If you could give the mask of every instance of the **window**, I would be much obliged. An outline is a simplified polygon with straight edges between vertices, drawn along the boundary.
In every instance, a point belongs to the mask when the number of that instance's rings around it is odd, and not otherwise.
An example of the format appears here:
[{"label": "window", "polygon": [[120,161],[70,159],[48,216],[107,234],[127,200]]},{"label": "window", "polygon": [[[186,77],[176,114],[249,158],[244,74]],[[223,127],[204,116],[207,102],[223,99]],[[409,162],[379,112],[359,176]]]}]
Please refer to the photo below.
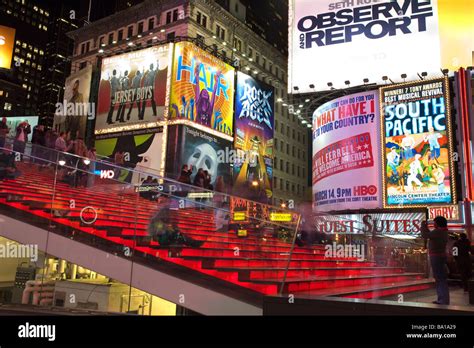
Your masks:
[{"label": "window", "polygon": [[297,193],[299,196],[300,192],[300,186],[298,183],[297,188]]},{"label": "window", "polygon": [[301,170],[300,166],[297,166],[297,176],[300,177],[301,175]]},{"label": "window", "polygon": [[278,161],[276,156],[274,159],[274,169],[278,169],[278,165],[277,167]]},{"label": "window", "polygon": [[290,152],[290,146],[287,142],[286,147],[286,152],[289,156]]},{"label": "window", "polygon": [[278,141],[279,140],[275,139],[274,138],[275,150],[278,150]]},{"label": "window", "polygon": [[256,53],[255,58],[256,56],[256,63],[259,64],[260,64],[260,57],[259,53]]},{"label": "window", "polygon": [[282,160],[280,160],[280,170],[283,171],[284,169],[284,161]]},{"label": "window", "polygon": [[199,11],[197,11],[197,15],[196,20],[198,23],[199,24],[205,28],[207,28],[207,16],[203,14]]},{"label": "window", "polygon": [[281,122],[280,133],[284,134],[284,124],[282,123]]},{"label": "window", "polygon": [[275,175],[273,183],[274,190],[275,189],[277,188],[278,179]]},{"label": "window", "polygon": [[196,35],[196,37],[198,41],[199,42],[204,44],[205,42],[205,38],[204,36],[199,34],[198,32]]},{"label": "window", "polygon": [[173,22],[178,20],[178,14],[179,16],[178,9],[174,9],[176,10],[173,10]]},{"label": "window", "polygon": [[295,154],[295,146],[292,146],[292,155],[294,158]]},{"label": "window", "polygon": [[306,137],[307,136],[303,135],[303,144],[306,145]]},{"label": "window", "polygon": [[239,39],[235,37],[234,36],[233,43],[233,47],[239,51],[242,51],[242,41]]},{"label": "window", "polygon": [[111,45],[113,43],[114,33],[110,33],[108,37],[108,44]]},{"label": "window", "polygon": [[294,128],[292,131],[292,138],[295,139],[296,137],[295,133],[296,134],[295,129]]},{"label": "window", "polygon": [[216,24],[216,33],[217,37],[224,41],[225,41],[226,36],[225,29],[223,28],[218,24]]},{"label": "window", "polygon": [[81,62],[79,67],[80,69],[81,70],[85,68],[87,64],[87,62],[85,61],[83,62]]},{"label": "window", "polygon": [[133,35],[133,26],[129,26],[128,29],[127,34],[127,38],[131,38]]},{"label": "window", "polygon": [[295,166],[296,165],[292,164],[292,175],[295,175]]},{"label": "window", "polygon": [[286,162],[286,173],[289,174],[290,170],[290,166],[289,162]]},{"label": "window", "polygon": [[283,179],[280,179],[280,190],[283,190]]},{"label": "window", "polygon": [[118,36],[117,41],[119,41],[123,40],[123,29],[118,31]]},{"label": "window", "polygon": [[171,32],[167,34],[167,40],[173,40],[175,37],[175,32]]},{"label": "window", "polygon": [[298,132],[297,137],[298,142],[302,141],[301,140],[301,136],[300,132]]},{"label": "window", "polygon": [[306,160],[306,154],[304,150],[303,153],[303,160]]},{"label": "window", "polygon": [[287,132],[286,133],[289,138],[290,135],[290,128],[291,127],[287,126]]},{"label": "window", "polygon": [[298,159],[300,159],[301,154],[300,149],[298,149],[297,154]]},{"label": "window", "polygon": [[249,58],[253,58],[253,50],[250,46],[248,49],[248,54]]},{"label": "window", "polygon": [[90,41],[86,42],[86,52],[89,52],[90,50]]},{"label": "window", "polygon": [[150,18],[148,22],[148,29],[149,31],[154,29],[155,20],[154,18]]},{"label": "window", "polygon": [[102,47],[104,43],[105,37],[103,36],[102,35],[99,39],[99,46]]},{"label": "window", "polygon": [[292,192],[295,192],[295,184],[292,184]]},{"label": "window", "polygon": [[290,189],[290,185],[289,181],[286,181],[286,191],[289,191]]},{"label": "window", "polygon": [[80,53],[81,55],[85,53],[85,43],[82,43],[81,46]]},{"label": "window", "polygon": [[143,22],[139,22],[138,25],[138,34],[139,34],[143,33],[144,27],[144,22],[142,21]]},{"label": "window", "polygon": [[172,19],[172,12],[170,11],[166,13],[166,24],[167,24],[171,23]]},{"label": "window", "polygon": [[266,58],[264,57],[262,57],[262,64],[264,68],[265,70],[266,68]]}]

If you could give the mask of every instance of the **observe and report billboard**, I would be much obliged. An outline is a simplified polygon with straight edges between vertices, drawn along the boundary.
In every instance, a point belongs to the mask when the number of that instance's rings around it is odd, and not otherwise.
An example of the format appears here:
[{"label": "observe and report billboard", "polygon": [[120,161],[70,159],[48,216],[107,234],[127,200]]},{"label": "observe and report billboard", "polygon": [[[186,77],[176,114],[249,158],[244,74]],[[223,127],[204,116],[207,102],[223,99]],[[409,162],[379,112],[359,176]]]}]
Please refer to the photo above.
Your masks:
[{"label": "observe and report billboard", "polygon": [[362,85],[364,79],[368,78],[371,83],[383,83],[382,77],[386,76],[396,82],[403,82],[401,74],[407,74],[406,80],[418,79],[417,73],[439,74],[440,68],[447,68],[451,70],[472,65],[472,57],[471,53],[474,49],[474,11],[468,1],[439,0],[290,0],[289,27],[289,92],[293,93],[293,87],[297,86],[301,93],[328,90],[330,81],[335,88],[346,88],[345,81],[350,81],[350,85]]},{"label": "observe and report billboard", "polygon": [[378,99],[378,91],[370,91],[342,97],[325,103],[314,112],[313,119],[313,155],[312,166],[313,206],[315,211],[322,212],[341,210],[370,209],[382,207],[380,183],[381,179],[380,142],[380,121]]},{"label": "observe and report billboard", "polygon": [[448,78],[441,78],[389,86],[380,89],[381,114],[382,118],[381,126],[383,154],[383,194],[385,207],[408,207],[456,203],[455,176],[453,170],[453,159],[452,130],[449,99]]}]

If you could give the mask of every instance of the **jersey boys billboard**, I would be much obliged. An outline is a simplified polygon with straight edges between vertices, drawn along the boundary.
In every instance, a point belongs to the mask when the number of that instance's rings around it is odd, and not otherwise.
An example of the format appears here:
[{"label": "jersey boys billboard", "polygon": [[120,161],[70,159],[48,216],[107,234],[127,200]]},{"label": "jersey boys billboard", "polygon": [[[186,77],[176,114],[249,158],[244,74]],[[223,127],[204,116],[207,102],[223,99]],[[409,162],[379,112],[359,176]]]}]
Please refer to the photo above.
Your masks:
[{"label": "jersey boys billboard", "polygon": [[366,0],[362,1],[314,0],[290,0],[290,39],[289,88],[291,93],[294,86],[298,86],[300,92],[311,92],[310,84],[314,84],[316,90],[328,89],[327,82],[332,82],[335,88],[344,87],[347,79],[354,85],[362,84],[364,78],[368,78],[372,82],[381,82],[384,75],[394,79],[399,79],[401,74],[406,73],[409,79],[416,76],[417,71],[438,72],[441,66],[440,41],[439,37],[437,0]]},{"label": "jersey boys billboard", "polygon": [[313,161],[312,177],[314,210],[323,212],[325,211],[378,208],[382,205],[379,185],[381,177],[380,170],[379,111],[378,104],[378,92],[371,91],[342,97],[324,104],[316,110],[313,116]]},{"label": "jersey boys billboard", "polygon": [[234,84],[235,70],[229,65],[189,42],[180,42],[175,45],[173,72],[171,80],[170,111],[170,117],[186,119],[212,129],[229,135],[233,135],[232,125],[233,121],[234,93]]},{"label": "jersey boys billboard", "polygon": [[234,185],[235,195],[249,197],[255,200],[266,202],[272,197],[273,159],[274,113],[274,88],[240,72],[237,76],[235,127],[235,147],[239,153],[234,163]]},{"label": "jersey boys billboard", "polygon": [[437,79],[404,84],[381,88],[382,129],[384,154],[383,158],[384,170],[383,182],[384,186],[384,205],[388,207],[403,206],[420,206],[429,204],[450,203],[455,201],[453,166],[452,157],[452,132],[450,119],[448,85],[448,79]]},{"label": "jersey boys billboard", "polygon": [[163,45],[106,58],[102,61],[101,78],[99,89],[98,106],[95,134],[101,134],[156,127],[158,122],[164,120],[168,75],[172,45]]}]

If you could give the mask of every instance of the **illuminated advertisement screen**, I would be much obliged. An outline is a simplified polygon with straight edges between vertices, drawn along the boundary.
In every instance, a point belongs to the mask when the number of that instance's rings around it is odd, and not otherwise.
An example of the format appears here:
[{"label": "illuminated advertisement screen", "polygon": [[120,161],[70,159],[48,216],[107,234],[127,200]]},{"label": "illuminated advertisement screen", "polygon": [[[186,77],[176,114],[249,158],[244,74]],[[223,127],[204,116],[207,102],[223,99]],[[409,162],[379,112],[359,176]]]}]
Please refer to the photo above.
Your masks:
[{"label": "illuminated advertisement screen", "polygon": [[[300,93],[329,89],[328,83],[332,81],[334,88],[344,88],[347,80],[353,85],[361,85],[366,77],[373,83],[382,83],[382,77],[387,76],[396,82],[402,81],[401,74],[407,74],[408,79],[415,79],[420,72],[437,73],[442,66],[440,46],[438,11],[438,0],[410,0],[396,1],[390,0],[370,1],[290,0],[289,92],[293,93],[293,87],[298,85]],[[314,84],[314,89],[309,86]]]},{"label": "illuminated advertisement screen", "polygon": [[6,136],[13,139],[16,135],[16,130],[19,125],[24,122],[28,123],[30,127],[31,133],[28,134],[27,138],[27,142],[31,142],[33,133],[34,127],[38,125],[39,120],[39,116],[9,116],[11,117],[6,117],[7,123],[7,127],[9,128],[9,132]]},{"label": "illuminated advertisement screen", "polygon": [[90,91],[92,75],[92,66],[89,66],[73,74],[66,79],[64,97],[63,103],[56,103],[56,111],[54,119],[54,128],[58,133],[64,131],[70,133],[70,138],[73,139],[80,137],[84,138],[85,135],[87,119],[94,119],[96,111],[94,105],[89,102]]},{"label": "illuminated advertisement screen", "polygon": [[313,113],[313,154],[312,167],[313,203],[314,210],[322,212],[326,211],[369,208],[377,208],[382,207],[380,183],[381,178],[380,167],[380,151],[378,91],[370,91],[341,97],[324,104]]},{"label": "illuminated advertisement screen", "polygon": [[171,82],[170,109],[170,118],[185,119],[228,135],[233,136],[234,86],[234,68],[189,42],[180,42],[175,45],[174,61]]},{"label": "illuminated advertisement screen", "polygon": [[[135,135],[136,131],[132,131],[122,134],[117,137],[99,137],[95,142],[96,153],[101,156],[108,157],[113,164],[115,155],[119,151],[123,152],[124,166],[131,170],[122,170],[116,179],[125,182],[131,182],[136,184],[142,181],[146,176],[151,175],[158,177],[163,175],[162,169],[164,165],[163,134],[163,127],[158,127],[152,132],[147,132],[143,130],[143,134]],[[138,175],[138,171],[148,173],[143,175]],[[136,172],[132,172],[135,168]]]},{"label": "illuminated advertisement screen", "polygon": [[[226,156],[232,147],[232,143],[229,141],[195,128],[182,125],[174,125],[169,127],[168,135],[167,158],[173,158],[166,163],[166,172],[168,177],[177,178],[180,176],[182,166],[185,164],[192,167],[191,183],[193,182],[199,169],[207,171],[211,178],[210,184],[216,189],[225,190],[231,186],[231,163]],[[222,180],[221,184],[217,183]]]},{"label": "illuminated advertisement screen", "polygon": [[235,147],[237,151],[234,157],[234,194],[241,196],[255,200],[265,202],[272,197],[273,160],[274,114],[274,91],[273,87],[256,80],[250,76],[239,72],[237,76],[235,126]]},{"label": "illuminated advertisement screen", "polygon": [[419,206],[444,203],[455,203],[455,197],[452,155],[452,135],[449,100],[448,79],[446,78],[397,85],[381,88],[381,103],[383,162],[384,205],[388,207],[401,206]]},{"label": "illuminated advertisement screen", "polygon": [[7,27],[0,25],[0,68],[9,69],[11,68],[12,59],[15,40],[15,35],[16,29]]},{"label": "illuminated advertisement screen", "polygon": [[95,134],[101,134],[128,131],[156,127],[160,121],[164,121],[166,114],[166,99],[168,75],[172,45],[164,45],[104,58],[102,62]]}]

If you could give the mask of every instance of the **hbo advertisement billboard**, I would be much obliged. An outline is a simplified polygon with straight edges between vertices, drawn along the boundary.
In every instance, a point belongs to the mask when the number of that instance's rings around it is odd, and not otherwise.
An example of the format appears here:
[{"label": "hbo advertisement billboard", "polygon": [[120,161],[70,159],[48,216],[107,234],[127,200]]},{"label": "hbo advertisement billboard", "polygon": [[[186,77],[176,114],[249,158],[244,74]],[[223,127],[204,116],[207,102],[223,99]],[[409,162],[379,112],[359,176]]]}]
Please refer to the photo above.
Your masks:
[{"label": "hbo advertisement billboard", "polygon": [[378,91],[371,91],[342,97],[331,101],[324,104],[315,111],[313,117],[313,159],[312,178],[314,210],[321,212],[344,210],[380,208],[382,206],[380,185],[381,179],[380,138],[379,133],[380,129]]}]

